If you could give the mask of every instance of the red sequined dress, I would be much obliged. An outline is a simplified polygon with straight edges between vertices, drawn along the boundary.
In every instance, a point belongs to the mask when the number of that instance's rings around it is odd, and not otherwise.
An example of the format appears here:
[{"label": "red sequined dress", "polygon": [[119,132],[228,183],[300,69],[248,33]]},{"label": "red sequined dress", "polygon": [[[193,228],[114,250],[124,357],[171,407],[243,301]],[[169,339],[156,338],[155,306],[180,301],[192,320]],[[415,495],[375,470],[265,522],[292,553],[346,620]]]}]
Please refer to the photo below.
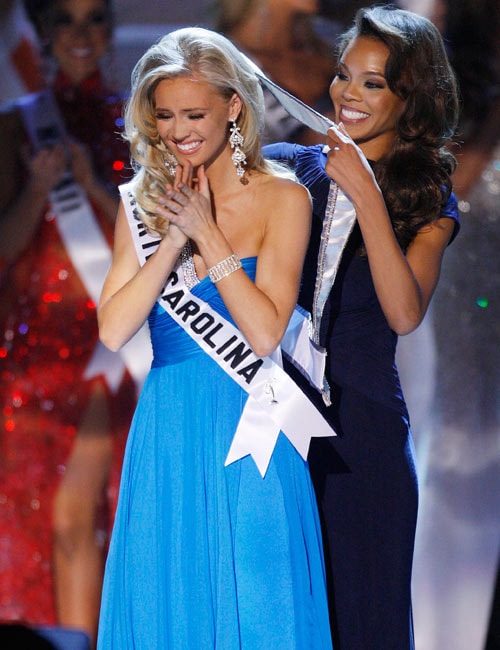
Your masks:
[{"label": "red sequined dress", "polygon": [[[53,215],[47,210],[31,243],[16,262],[4,271],[0,280],[0,400],[2,412],[0,427],[0,620],[18,620],[38,624],[55,623],[52,577],[52,513],[53,499],[71,450],[77,428],[95,381],[103,381],[102,376],[86,382],[82,377],[98,339],[95,305],[89,297],[64,248]],[[69,134],[89,147],[97,172],[104,181],[115,186],[126,180],[129,157],[126,143],[117,135],[121,125],[122,99],[105,91],[100,75],[96,74],[75,89],[62,75],[55,80],[54,89]],[[113,471],[115,492],[123,442],[135,402],[135,387],[130,375],[126,374],[117,393],[109,399],[117,460]],[[114,226],[95,213],[110,244]]]}]

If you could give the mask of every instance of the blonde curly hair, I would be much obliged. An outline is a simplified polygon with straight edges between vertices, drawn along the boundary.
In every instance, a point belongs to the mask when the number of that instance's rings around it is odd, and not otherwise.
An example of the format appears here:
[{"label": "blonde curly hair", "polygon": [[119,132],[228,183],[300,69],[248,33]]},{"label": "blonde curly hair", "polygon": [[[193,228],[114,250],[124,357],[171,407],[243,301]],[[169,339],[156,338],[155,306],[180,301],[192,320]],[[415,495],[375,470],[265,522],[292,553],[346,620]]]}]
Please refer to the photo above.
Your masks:
[{"label": "blonde curly hair", "polygon": [[139,217],[150,231],[163,236],[168,228],[168,222],[154,213],[159,199],[166,186],[175,180],[167,163],[170,153],[158,134],[155,114],[155,90],[162,80],[195,75],[202,77],[215,88],[220,95],[228,100],[236,93],[243,103],[237,123],[244,138],[244,149],[247,162],[246,169],[267,173],[279,174],[278,168],[262,158],[260,137],[264,122],[264,103],[262,89],[250,63],[228,39],[216,32],[198,27],[180,29],[169,33],[148,49],[138,62],[132,73],[131,96],[125,107],[125,123],[124,138],[130,143],[132,162],[135,171],[134,187]]}]

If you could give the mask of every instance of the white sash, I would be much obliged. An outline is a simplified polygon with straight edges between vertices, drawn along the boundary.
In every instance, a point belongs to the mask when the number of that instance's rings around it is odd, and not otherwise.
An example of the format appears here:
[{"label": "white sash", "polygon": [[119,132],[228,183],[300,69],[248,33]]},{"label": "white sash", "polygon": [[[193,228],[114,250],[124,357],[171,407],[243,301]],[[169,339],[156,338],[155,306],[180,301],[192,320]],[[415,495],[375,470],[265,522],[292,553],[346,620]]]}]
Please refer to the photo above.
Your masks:
[{"label": "white sash", "polygon": [[[95,217],[94,212],[86,194],[67,170],[61,182],[50,194],[51,208],[55,216],[58,229],[68,255],[88,294],[95,304],[98,304],[103,282],[111,263],[112,253]],[[104,375],[110,388],[114,393],[118,388],[127,366],[139,391],[151,363],[150,345],[147,329],[142,328],[127,345],[122,348],[119,353],[110,352],[102,343],[98,342],[84,374],[84,379],[89,379],[100,374]],[[28,135],[36,150],[53,145],[63,140],[65,136],[64,125],[52,93],[48,90],[20,99],[18,103]]]},{"label": "white sash", "polygon": [[[351,201],[337,185],[332,181],[330,187],[327,207],[323,225],[317,270],[313,310],[313,341],[319,345],[320,328],[324,305],[333,286],[343,250],[356,220],[356,213]],[[268,78],[254,62],[245,57],[249,65],[254,71],[260,81],[276,98],[289,114],[313,130],[326,136],[330,128],[337,129],[337,125],[329,119],[319,113]],[[330,405],[330,390],[325,377],[321,390],[325,404]],[[323,150],[328,152],[328,146]]]},{"label": "white sash", "polygon": [[[181,265],[179,261],[168,279],[157,302],[193,340],[249,395],[242,414],[225,463],[227,465],[250,454],[253,458],[262,476],[265,476],[280,430],[284,433],[303,458],[307,459],[311,437],[328,437],[336,434],[304,394],[281,367],[281,354],[279,348],[272,356],[261,358],[256,356],[239,330],[202,300],[193,295],[187,288],[184,282]],[[120,187],[120,189],[139,260],[142,266],[158,245],[160,240],[149,235],[143,225],[134,214],[135,203],[130,184]],[[305,327],[298,314],[292,326],[289,341],[291,346],[301,347],[298,342]],[[319,368],[310,370],[310,376],[323,376],[323,367],[320,363]],[[305,349],[300,348],[300,365],[307,366]],[[312,366],[319,362],[317,356]]]},{"label": "white sash", "polygon": [[[333,286],[340,262],[342,254],[356,219],[356,212],[350,200],[339,188],[335,182],[331,181],[322,230],[318,257],[315,288],[313,302],[313,341],[320,346],[320,333],[321,321],[325,304]],[[327,405],[331,405],[330,389],[325,377],[322,393],[324,401]]]}]

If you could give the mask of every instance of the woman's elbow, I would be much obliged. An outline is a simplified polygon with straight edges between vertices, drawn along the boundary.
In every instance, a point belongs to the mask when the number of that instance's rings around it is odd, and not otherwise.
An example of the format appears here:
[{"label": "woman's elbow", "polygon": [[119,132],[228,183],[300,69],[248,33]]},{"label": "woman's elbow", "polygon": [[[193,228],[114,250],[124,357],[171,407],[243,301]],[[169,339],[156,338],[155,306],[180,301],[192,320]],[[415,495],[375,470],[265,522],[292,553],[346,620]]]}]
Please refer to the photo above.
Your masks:
[{"label": "woman's elbow", "polygon": [[265,357],[271,355],[279,345],[285,332],[280,329],[279,331],[260,331],[253,336],[248,341],[254,353],[259,357]]},{"label": "woman's elbow", "polygon": [[390,328],[398,335],[403,336],[412,332],[419,326],[423,319],[427,310],[428,302],[422,295],[415,295],[410,298],[397,302],[393,301],[391,304],[383,306],[383,311]]},{"label": "woman's elbow", "polygon": [[123,346],[125,342],[120,335],[117,328],[115,327],[104,318],[100,318],[98,313],[98,326],[99,338],[102,344],[111,351],[116,352]]},{"label": "woman's elbow", "polygon": [[396,314],[387,319],[390,327],[399,336],[403,336],[409,334],[418,328],[423,319],[425,312],[416,312],[412,313]]},{"label": "woman's elbow", "polygon": [[103,345],[107,348],[113,352],[119,351],[123,344],[117,338],[113,336],[108,332],[100,328],[99,331],[99,338]]},{"label": "woman's elbow", "polygon": [[266,357],[272,354],[276,348],[277,346],[278,345],[272,346],[263,345],[259,346],[255,345],[251,347],[253,351],[257,357],[262,358]]}]

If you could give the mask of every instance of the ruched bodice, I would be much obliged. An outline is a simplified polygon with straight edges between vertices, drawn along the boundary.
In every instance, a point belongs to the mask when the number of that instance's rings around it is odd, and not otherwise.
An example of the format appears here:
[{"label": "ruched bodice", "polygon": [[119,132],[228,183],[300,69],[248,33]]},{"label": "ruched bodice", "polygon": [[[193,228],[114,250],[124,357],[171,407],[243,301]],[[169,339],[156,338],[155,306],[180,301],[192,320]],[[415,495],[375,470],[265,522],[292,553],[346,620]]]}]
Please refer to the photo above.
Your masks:
[{"label": "ruched bodice", "polygon": [[[181,329],[157,302],[153,308],[148,319],[153,350],[153,368],[178,363],[187,357],[205,354],[198,345],[185,331]],[[206,277],[192,288],[191,292],[199,298],[207,303],[218,313],[226,318],[229,322],[233,322],[215,284]],[[243,268],[252,281],[255,277],[257,257],[250,257],[241,260]]]}]

